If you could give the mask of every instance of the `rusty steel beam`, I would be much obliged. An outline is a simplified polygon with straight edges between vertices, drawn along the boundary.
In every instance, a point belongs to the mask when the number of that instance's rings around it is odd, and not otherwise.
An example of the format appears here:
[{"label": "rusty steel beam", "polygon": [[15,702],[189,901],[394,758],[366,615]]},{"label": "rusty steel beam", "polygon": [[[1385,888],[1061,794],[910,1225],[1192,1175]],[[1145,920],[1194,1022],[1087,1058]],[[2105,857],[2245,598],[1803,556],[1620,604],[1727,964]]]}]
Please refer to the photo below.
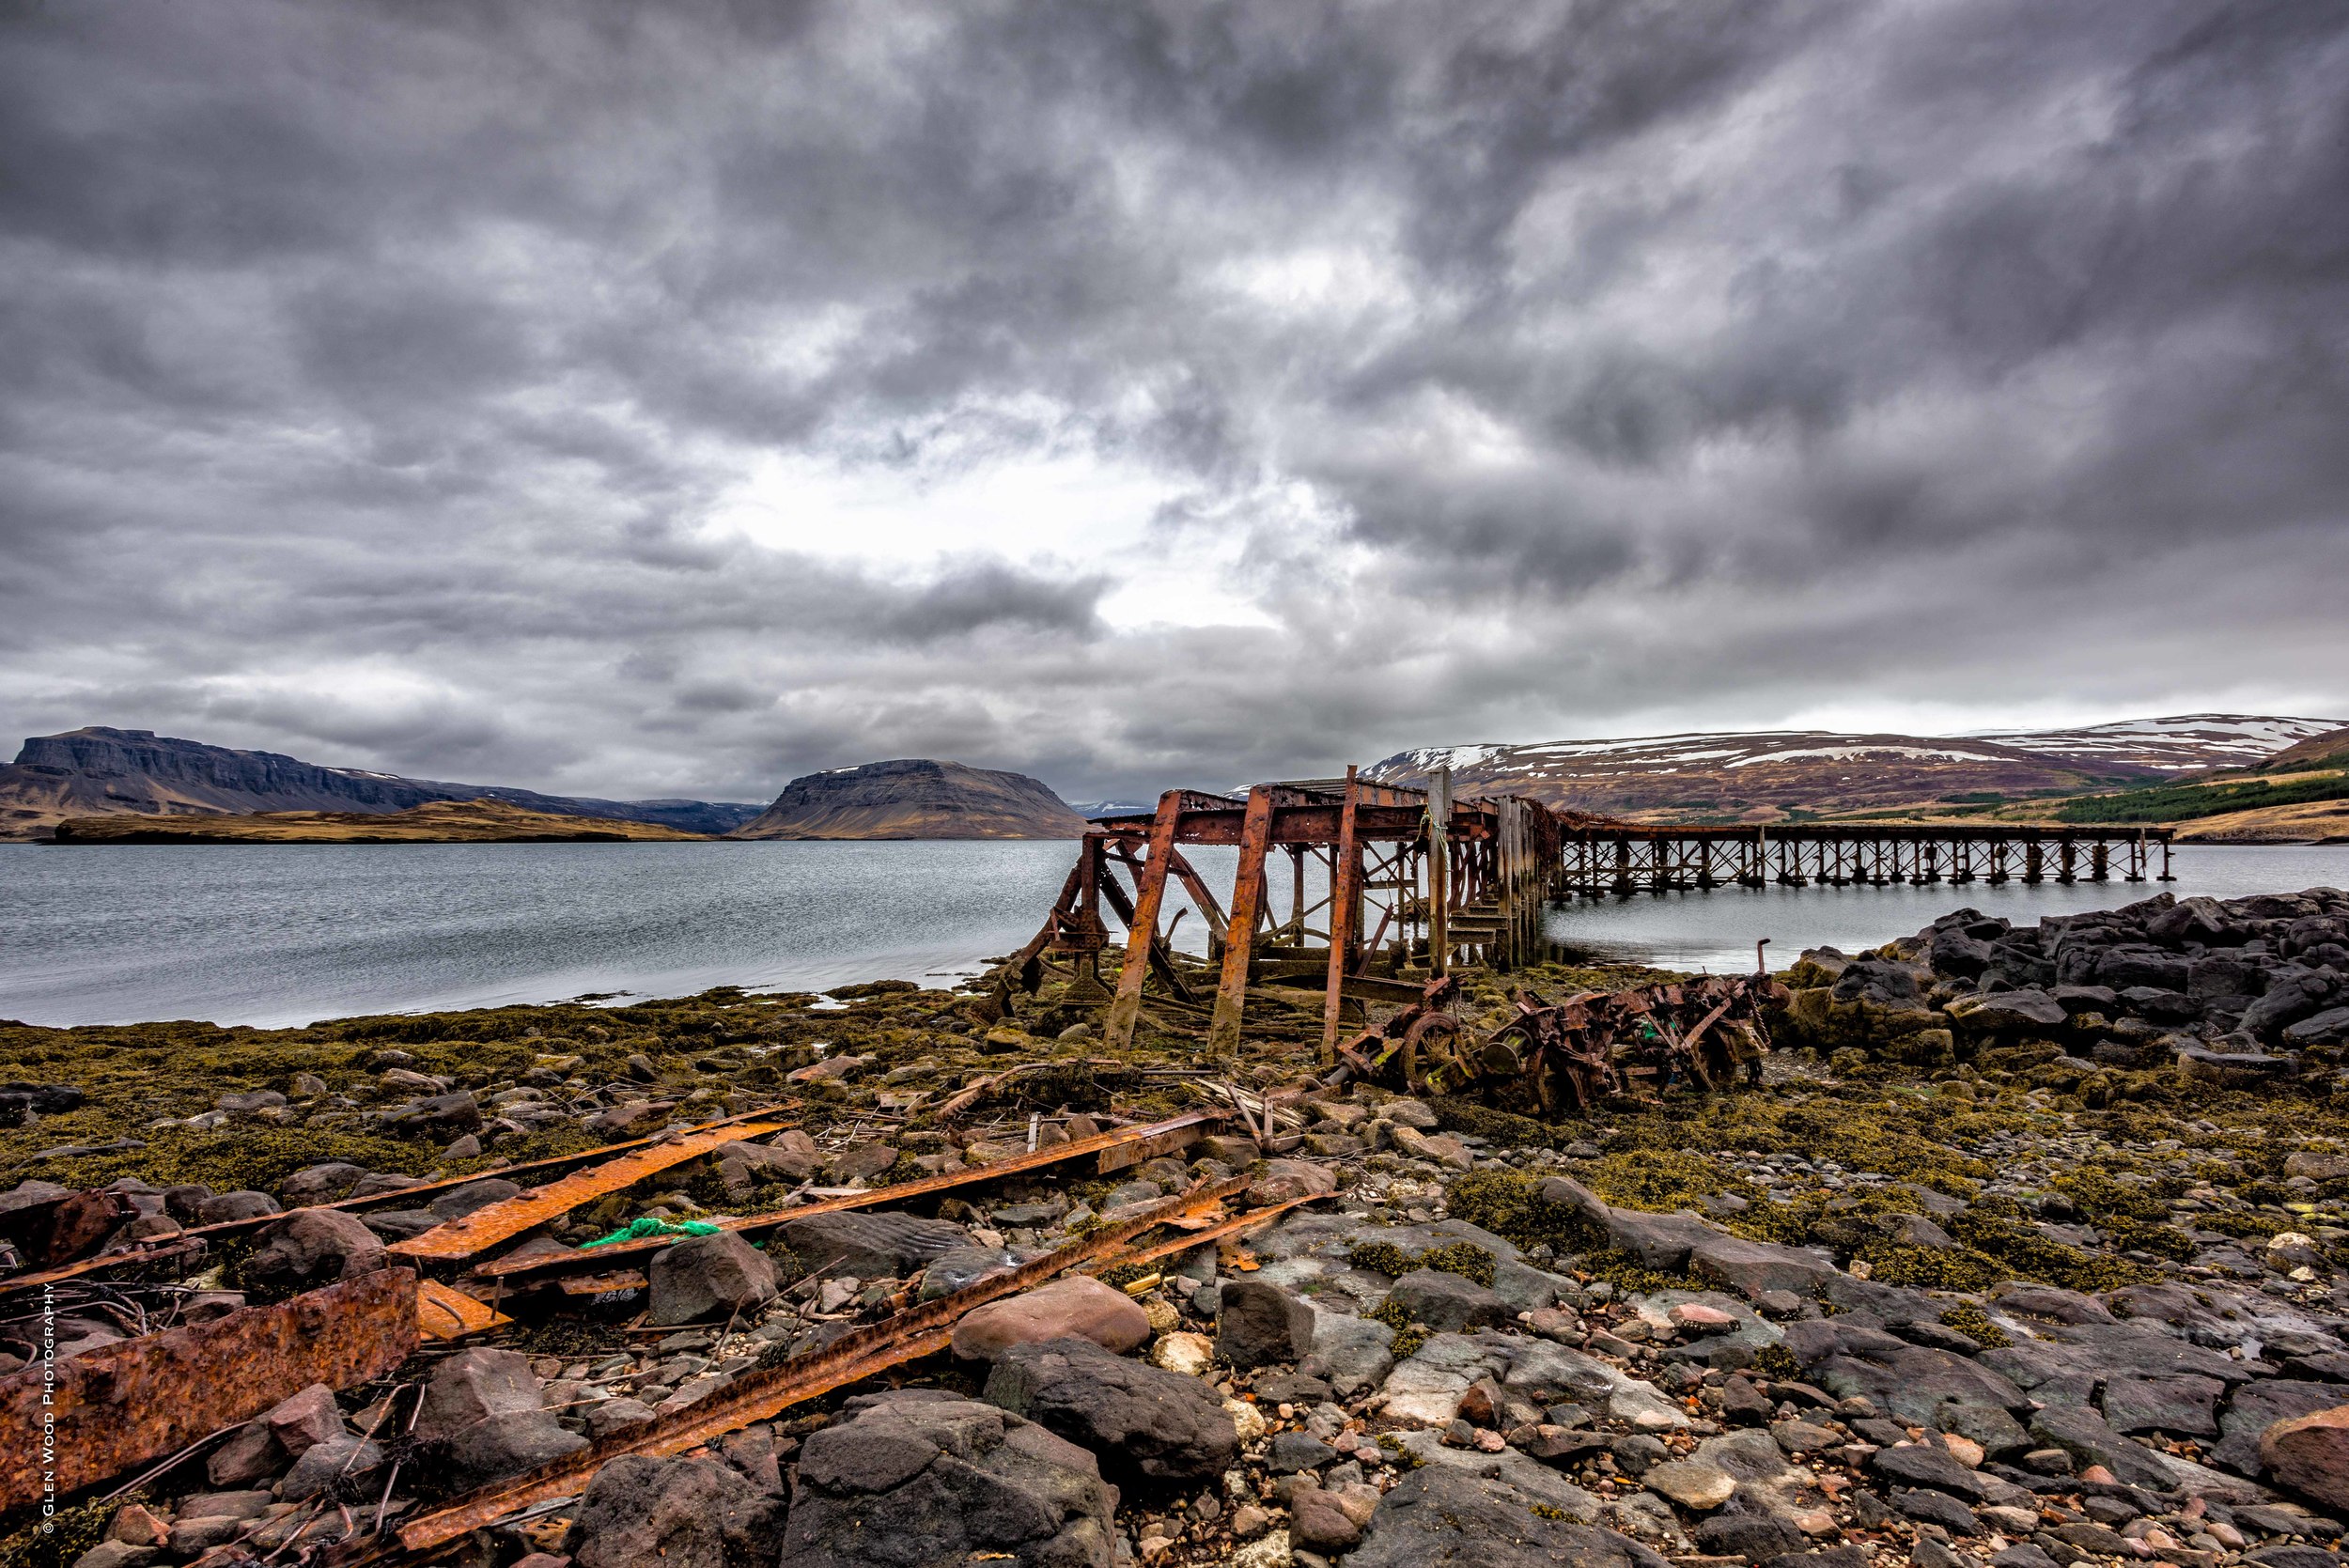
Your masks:
[{"label": "rusty steel beam", "polygon": [[1273,789],[1260,785],[1252,789],[1248,798],[1223,952],[1221,972],[1206,1042],[1208,1052],[1226,1055],[1238,1049],[1250,971],[1254,956],[1255,936],[1262,919],[1267,893],[1265,861],[1271,841],[1275,800]]},{"label": "rusty steel beam", "polygon": [[[1108,1157],[1129,1146],[1150,1148],[1148,1157],[1184,1146],[1224,1118],[1221,1111],[1192,1112],[1159,1123],[1106,1131],[959,1172],[932,1176],[757,1215],[710,1221],[724,1229],[749,1234],[776,1229],[798,1219],[893,1203],[1039,1169],[1089,1155]],[[501,1280],[612,1269],[672,1245],[671,1237],[617,1242],[584,1250],[494,1260],[475,1267],[475,1275]],[[1105,1172],[1121,1166],[1103,1164]]]},{"label": "rusty steel beam", "polygon": [[660,1144],[639,1150],[493,1203],[387,1248],[390,1253],[417,1261],[450,1262],[469,1258],[537,1226],[560,1218],[594,1199],[621,1190],[659,1172],[707,1155],[723,1143],[785,1130],[782,1123],[748,1122],[702,1128]]},{"label": "rusty steel beam", "polygon": [[1332,1193],[1314,1193],[1235,1216],[1196,1231],[1145,1247],[1124,1250],[1086,1266],[1083,1272],[1097,1274],[1114,1268],[1150,1263],[1257,1229],[1302,1205],[1336,1195]]},{"label": "rusty steel beam", "polygon": [[509,1324],[512,1320],[486,1303],[436,1281],[425,1280],[419,1282],[417,1294],[417,1318],[420,1333],[436,1340],[448,1341]]},{"label": "rusty steel beam", "polygon": [[[341,1389],[390,1374],[414,1350],[418,1333],[415,1275],[404,1269],[384,1269],[294,1297],[279,1305],[241,1309],[210,1322],[100,1346],[55,1362],[54,1389],[44,1389],[44,1368],[38,1363],[0,1381],[0,1512],[66,1496],[258,1415],[313,1383]],[[54,1441],[44,1441],[53,1420]]]},{"label": "rusty steel beam", "polygon": [[1183,814],[1184,793],[1171,790],[1161,797],[1149,838],[1148,858],[1137,879],[1134,911],[1115,993],[1103,1026],[1104,1044],[1113,1052],[1129,1048],[1138,1016],[1170,867],[1170,860]]},{"label": "rusty steel beam", "polygon": [[1250,1178],[1236,1175],[1163,1200],[1132,1218],[1105,1225],[1052,1253],[877,1324],[850,1331],[821,1349],[770,1369],[748,1373],[679,1414],[628,1428],[587,1449],[473,1494],[401,1526],[398,1539],[411,1552],[430,1550],[537,1503],[577,1495],[602,1466],[627,1453],[661,1457],[684,1453],[727,1433],[771,1418],[789,1406],[946,1348],[955,1326],[966,1313],[988,1301],[1026,1290],[1124,1246],[1171,1215],[1244,1190]]},{"label": "rusty steel beam", "polygon": [[1330,947],[1319,1063],[1326,1068],[1333,1063],[1342,1020],[1345,978],[1353,966],[1361,893],[1360,846],[1357,837],[1361,793],[1355,765],[1347,766],[1338,840],[1334,849],[1330,893]]}]

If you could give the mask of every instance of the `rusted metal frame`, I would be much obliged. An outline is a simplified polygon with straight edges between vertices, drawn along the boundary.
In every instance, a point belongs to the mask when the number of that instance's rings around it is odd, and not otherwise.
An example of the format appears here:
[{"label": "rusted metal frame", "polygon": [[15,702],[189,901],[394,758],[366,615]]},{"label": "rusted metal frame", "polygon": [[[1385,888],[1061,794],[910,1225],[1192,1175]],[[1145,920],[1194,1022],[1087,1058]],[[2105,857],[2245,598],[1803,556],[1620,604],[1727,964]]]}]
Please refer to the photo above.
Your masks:
[{"label": "rusted metal frame", "polygon": [[[1186,1002],[1194,1000],[1190,985],[1174,963],[1171,945],[1162,936],[1153,932],[1148,951],[1151,969],[1173,994]],[[1130,934],[1138,920],[1135,905],[1113,877],[1103,876],[1099,884],[1100,892]],[[1139,885],[1140,874],[1137,868],[1137,881]]]},{"label": "rusted metal frame", "polygon": [[[702,1124],[674,1135],[667,1132],[521,1164],[490,1168],[459,1176],[306,1207],[358,1212],[447,1190],[490,1178],[510,1179],[521,1173],[581,1166],[599,1158],[653,1145],[706,1129],[730,1126],[799,1109],[799,1101],[789,1100]],[[190,1242],[246,1233],[283,1220],[287,1214],[279,1213],[191,1227],[148,1250],[105,1253],[56,1268],[0,1279],[0,1297],[107,1269],[165,1262],[185,1254]]]},{"label": "rusted metal frame", "polygon": [[[391,1373],[412,1352],[417,1341],[416,1280],[407,1269],[383,1269],[271,1306],[243,1308],[213,1321],[103,1345],[55,1362],[53,1385],[39,1363],[0,1381],[0,1510],[13,1509],[75,1491],[179,1450],[224,1427],[248,1421],[314,1383],[340,1389]],[[44,1439],[54,1421],[54,1443]]]},{"label": "rusted metal frame", "polygon": [[851,1330],[818,1351],[771,1369],[749,1373],[677,1415],[636,1425],[568,1456],[463,1498],[399,1528],[399,1540],[411,1551],[427,1551],[535,1504],[574,1495],[607,1463],[625,1454],[677,1455],[812,1398],[945,1348],[956,1324],[972,1310],[1007,1295],[1024,1291],[1124,1246],[1175,1213],[1244,1190],[1250,1181],[1244,1174],[1207,1184],[1162,1201],[1129,1219],[1107,1224],[1050,1254],[867,1327]]},{"label": "rusted metal frame", "polygon": [[1129,1048],[1140,1007],[1169,871],[1169,859],[1183,815],[1183,791],[1170,791],[1162,795],[1150,834],[1147,861],[1138,877],[1134,911],[1129,924],[1126,953],[1114,996],[1103,1026],[1104,1044],[1113,1052]]},{"label": "rusted metal frame", "polygon": [[1185,890],[1209,927],[1212,941],[1220,947],[1224,939],[1227,919],[1221,904],[1207,882],[1182,854],[1179,848],[1170,849],[1169,869],[1181,881]]},{"label": "rusted metal frame", "polygon": [[1071,869],[1055,902],[1035,936],[1007,958],[998,972],[1017,978],[1024,988],[1034,989],[1028,971],[1030,966],[1038,962],[1042,954],[1057,935],[1062,921],[1073,908],[1081,880],[1082,867],[1081,863]]},{"label": "rusted metal frame", "polygon": [[666,1169],[705,1156],[724,1143],[784,1130],[783,1123],[753,1122],[700,1130],[570,1174],[547,1185],[505,1199],[389,1247],[389,1253],[421,1262],[454,1262],[467,1259],[524,1232],[562,1217],[596,1198],[622,1190]]},{"label": "rusted metal frame", "polygon": [[1430,785],[1424,819],[1428,846],[1426,861],[1428,929],[1428,972],[1433,977],[1445,973],[1449,965],[1450,846],[1452,802],[1449,767],[1438,767]]},{"label": "rusted metal frame", "polygon": [[1356,966],[1355,944],[1358,933],[1361,884],[1360,847],[1355,839],[1360,795],[1355,766],[1346,768],[1345,794],[1332,877],[1330,953],[1319,1063],[1325,1068],[1334,1064],[1337,1040],[1342,1025],[1343,990],[1346,978]]},{"label": "rusted metal frame", "polygon": [[1273,790],[1259,784],[1249,793],[1219,986],[1206,1042],[1209,1053],[1221,1054],[1235,1051],[1239,1045],[1249,977],[1254,955],[1255,937],[1266,901],[1265,858],[1272,839]]},{"label": "rusted metal frame", "polygon": [[[775,1229],[795,1220],[818,1215],[897,1203],[966,1186],[1022,1173],[1089,1155],[1100,1155],[1130,1145],[1152,1144],[1155,1153],[1184,1145],[1224,1119],[1221,1110],[1190,1112],[1157,1124],[1112,1129],[965,1171],[918,1179],[756,1215],[711,1221],[723,1229],[747,1234]],[[589,1250],[494,1260],[475,1267],[474,1275],[501,1280],[610,1270],[672,1245],[672,1238],[656,1237],[614,1243]]]},{"label": "rusted metal frame", "polygon": [[1238,1215],[1206,1228],[1146,1247],[1126,1250],[1086,1266],[1084,1272],[1095,1275],[1113,1268],[1150,1263],[1268,1225],[1299,1206],[1334,1196],[1334,1193],[1314,1193]]}]

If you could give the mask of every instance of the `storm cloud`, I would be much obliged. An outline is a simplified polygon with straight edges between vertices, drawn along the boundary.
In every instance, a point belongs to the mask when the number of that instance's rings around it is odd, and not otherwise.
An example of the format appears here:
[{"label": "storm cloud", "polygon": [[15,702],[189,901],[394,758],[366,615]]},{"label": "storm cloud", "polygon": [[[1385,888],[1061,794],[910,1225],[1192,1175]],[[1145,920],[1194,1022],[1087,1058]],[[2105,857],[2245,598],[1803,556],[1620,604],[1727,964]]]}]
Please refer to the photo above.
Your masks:
[{"label": "storm cloud", "polygon": [[46,0],[0,9],[0,735],[108,722],[416,774],[586,793],[765,799],[791,774],[889,755],[941,755],[1040,773],[1072,798],[1325,771],[1411,744],[1819,722],[1937,730],[2195,710],[2349,712],[2349,10],[2333,0],[1329,4],[350,4]]}]

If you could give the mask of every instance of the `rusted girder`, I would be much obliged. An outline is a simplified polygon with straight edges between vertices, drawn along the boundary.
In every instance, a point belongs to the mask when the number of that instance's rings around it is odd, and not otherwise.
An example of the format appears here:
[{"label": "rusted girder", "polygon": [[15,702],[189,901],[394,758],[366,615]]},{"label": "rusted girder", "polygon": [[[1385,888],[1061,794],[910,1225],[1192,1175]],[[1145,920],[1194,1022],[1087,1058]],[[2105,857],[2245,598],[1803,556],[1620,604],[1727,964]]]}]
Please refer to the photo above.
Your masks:
[{"label": "rusted girder", "polygon": [[[193,1245],[264,1228],[285,1219],[278,1213],[188,1228],[151,1246],[101,1254],[68,1265],[0,1279],[0,1297],[93,1273],[181,1259]],[[356,1211],[399,1203],[413,1203],[431,1195],[491,1177],[510,1179],[524,1173],[573,1168],[602,1158],[661,1144],[672,1136],[666,1132],[562,1156],[474,1172],[469,1174],[306,1207]],[[677,1137],[775,1115],[799,1108],[799,1101],[787,1101],[687,1128]]]},{"label": "rusted girder", "polygon": [[599,1197],[621,1190],[659,1172],[706,1155],[724,1143],[784,1130],[784,1123],[748,1122],[701,1128],[630,1153],[490,1204],[386,1249],[395,1255],[423,1261],[449,1262],[469,1258],[523,1232],[561,1217]]},{"label": "rusted girder", "polygon": [[[959,1172],[924,1178],[744,1218],[713,1220],[723,1229],[748,1234],[772,1230],[795,1220],[818,1215],[894,1203],[1095,1155],[1102,1173],[1185,1146],[1223,1119],[1221,1111],[1191,1112],[1156,1124],[1109,1130]],[[671,1237],[616,1242],[585,1250],[495,1260],[475,1268],[476,1275],[501,1280],[610,1270],[672,1245]]]},{"label": "rusted girder", "polygon": [[[0,1382],[0,1512],[60,1497],[164,1455],[225,1427],[253,1419],[313,1383],[341,1389],[389,1374],[413,1350],[418,1337],[416,1276],[405,1269],[384,1269],[303,1295],[277,1305],[241,1309],[210,1322],[100,1346],[56,1362],[54,1389],[44,1388],[45,1369],[38,1362]],[[54,1421],[54,1443],[43,1441],[49,1421]]]},{"label": "rusted girder", "polygon": [[1116,1250],[1174,1213],[1245,1190],[1249,1177],[1237,1175],[1170,1197],[1126,1219],[1107,1224],[1054,1252],[878,1324],[845,1334],[822,1349],[765,1371],[752,1371],[680,1413],[630,1427],[569,1456],[474,1494],[400,1527],[399,1540],[411,1552],[429,1550],[540,1502],[579,1494],[600,1467],[624,1454],[664,1456],[682,1453],[743,1426],[770,1419],[786,1407],[946,1348],[954,1327],[967,1312],[988,1301],[1033,1287],[1074,1267]]}]

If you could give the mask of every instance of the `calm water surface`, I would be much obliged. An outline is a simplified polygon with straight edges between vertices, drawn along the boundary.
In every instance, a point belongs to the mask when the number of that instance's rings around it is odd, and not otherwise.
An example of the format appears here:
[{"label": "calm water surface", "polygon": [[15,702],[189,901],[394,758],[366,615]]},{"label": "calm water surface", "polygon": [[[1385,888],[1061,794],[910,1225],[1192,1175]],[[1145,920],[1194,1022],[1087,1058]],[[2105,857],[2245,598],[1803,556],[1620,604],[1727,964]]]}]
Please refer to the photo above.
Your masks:
[{"label": "calm water surface", "polygon": [[[53,1025],[188,1018],[277,1027],[349,1014],[542,1001],[587,994],[678,995],[719,985],[814,989],[856,979],[957,976],[1023,942],[1036,928],[1074,859],[1073,843],[931,842],[563,845],[0,846],[0,1017]],[[1909,932],[1962,903],[2012,918],[2118,905],[2158,890],[2115,884],[1719,891],[1574,905],[1550,916],[1550,936],[1578,947],[1683,968],[1749,967],[1754,939],[1768,935],[1780,965],[1809,945],[1868,946]],[[2181,848],[2173,892],[2230,894],[2349,883],[2349,848]],[[1203,876],[1228,886],[1234,851],[1193,850]],[[1194,951],[1202,935],[1195,915],[1177,926],[1177,942]]]}]

